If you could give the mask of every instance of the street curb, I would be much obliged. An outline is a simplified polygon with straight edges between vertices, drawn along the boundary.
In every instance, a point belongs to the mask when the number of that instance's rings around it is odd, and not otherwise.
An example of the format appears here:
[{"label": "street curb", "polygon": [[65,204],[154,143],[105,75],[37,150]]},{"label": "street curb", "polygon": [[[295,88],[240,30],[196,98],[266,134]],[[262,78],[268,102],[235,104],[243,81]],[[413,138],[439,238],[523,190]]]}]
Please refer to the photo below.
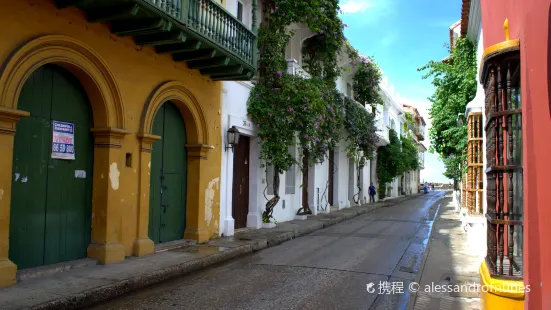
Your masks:
[{"label": "street curb", "polygon": [[422,194],[414,194],[409,196],[397,198],[372,208],[358,207],[352,207],[340,210],[346,213],[335,217],[321,218],[304,228],[299,228],[279,234],[274,238],[254,240],[249,244],[236,247],[204,257],[161,269],[148,273],[87,290],[70,296],[66,296],[30,307],[27,309],[44,310],[60,310],[79,309],[94,306],[132,292],[173,279],[178,278],[199,270],[264,249],[275,246],[298,237],[304,236],[316,231],[371,212],[384,207],[390,207],[420,196]]},{"label": "street curb", "polygon": [[110,284],[90,289],[72,296],[67,296],[31,307],[29,309],[43,310],[50,309],[79,309],[99,304],[131,292],[138,290],[169,280],[174,279],[219,263],[268,247],[266,243],[262,244],[262,239],[257,245],[252,244],[236,247],[201,258],[165,268],[147,274],[126,279]]},{"label": "street curb", "polygon": [[[442,203],[438,208],[437,212],[435,213],[434,218],[433,228],[431,228],[431,232],[427,244],[420,266],[421,266],[413,282],[414,282],[420,285],[420,281],[422,277],[423,273],[425,269],[426,262],[430,253],[430,248],[433,241],[433,236],[435,233],[434,229],[433,229],[441,209]],[[407,306],[406,310],[414,310],[415,304],[417,297],[417,292],[410,292],[410,295]],[[447,197],[444,196],[442,200],[443,200]]]}]

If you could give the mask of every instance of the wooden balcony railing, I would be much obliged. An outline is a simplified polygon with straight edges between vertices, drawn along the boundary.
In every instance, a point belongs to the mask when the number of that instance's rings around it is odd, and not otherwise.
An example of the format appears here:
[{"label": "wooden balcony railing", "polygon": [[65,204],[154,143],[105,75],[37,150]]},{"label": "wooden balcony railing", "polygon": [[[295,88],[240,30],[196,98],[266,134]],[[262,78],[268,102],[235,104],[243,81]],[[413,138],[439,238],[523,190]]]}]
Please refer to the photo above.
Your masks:
[{"label": "wooden balcony railing", "polygon": [[466,201],[468,213],[472,215],[482,215],[483,177],[483,157],[482,112],[473,112],[468,115],[467,125],[468,131],[467,162]]},{"label": "wooden balcony railing", "polygon": [[256,37],[256,35],[230,13],[214,1],[208,0],[186,0],[189,7],[186,15],[186,10],[183,11],[182,18],[190,28],[197,32],[202,34],[230,51],[236,56],[249,63],[253,62],[253,48]]},{"label": "wooden balcony railing", "polygon": [[486,98],[485,112],[487,120],[484,128],[486,132],[486,155],[487,167],[486,171],[487,183],[487,253],[486,260],[491,273],[492,277],[519,280],[523,275],[523,171],[522,148],[522,109],[520,97],[520,54],[518,49],[507,49],[502,53],[495,53],[484,60],[482,75]]},{"label": "wooden balcony railing", "polygon": [[257,38],[256,34],[257,26],[256,14],[257,0],[252,0],[252,29],[250,29],[219,4],[211,0],[105,0],[83,1],[55,0],[60,8],[74,5],[85,11],[89,22],[110,22],[111,32],[119,36],[134,36],[137,45],[145,45],[154,46],[158,54],[172,54],[174,61],[187,61],[189,68],[200,70],[201,74],[210,76],[214,80],[248,80],[256,73],[257,59]]}]

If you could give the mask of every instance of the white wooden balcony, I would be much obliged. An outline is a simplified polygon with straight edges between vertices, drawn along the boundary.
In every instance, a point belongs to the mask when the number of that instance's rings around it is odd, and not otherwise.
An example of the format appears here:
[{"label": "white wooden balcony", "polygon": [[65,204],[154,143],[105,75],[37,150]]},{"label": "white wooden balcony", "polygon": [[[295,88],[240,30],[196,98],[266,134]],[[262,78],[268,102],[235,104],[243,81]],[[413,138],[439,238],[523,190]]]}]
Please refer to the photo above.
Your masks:
[{"label": "white wooden balcony", "polygon": [[298,75],[308,79],[308,78],[312,77],[298,64],[298,61],[294,59],[288,59],[287,62],[287,74]]}]

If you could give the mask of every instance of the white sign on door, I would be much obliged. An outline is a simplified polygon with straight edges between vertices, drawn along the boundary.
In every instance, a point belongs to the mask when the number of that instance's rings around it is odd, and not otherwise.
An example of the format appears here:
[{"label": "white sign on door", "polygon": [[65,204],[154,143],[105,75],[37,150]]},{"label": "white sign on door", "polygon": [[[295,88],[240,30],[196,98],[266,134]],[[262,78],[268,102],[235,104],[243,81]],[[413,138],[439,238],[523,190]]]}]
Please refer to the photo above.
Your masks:
[{"label": "white sign on door", "polygon": [[58,121],[53,121],[53,126],[52,130],[53,134],[52,147],[52,158],[61,159],[71,160],[75,160],[74,135],[74,130],[75,126],[71,123],[62,122]]}]

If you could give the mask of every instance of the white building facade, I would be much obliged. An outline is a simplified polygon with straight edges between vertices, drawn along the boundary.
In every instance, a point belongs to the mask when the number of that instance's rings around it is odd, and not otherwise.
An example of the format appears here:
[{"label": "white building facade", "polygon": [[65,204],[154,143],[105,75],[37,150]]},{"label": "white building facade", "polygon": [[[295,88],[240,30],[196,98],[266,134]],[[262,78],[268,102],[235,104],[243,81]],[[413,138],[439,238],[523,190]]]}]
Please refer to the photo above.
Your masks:
[{"label": "white building facade", "polygon": [[[253,85],[250,81],[238,82],[230,82],[224,81],[222,92],[221,129],[223,146],[225,150],[222,154],[222,163],[220,197],[220,224],[219,234],[225,236],[230,236],[234,234],[235,230],[248,227],[255,228],[260,228],[262,224],[261,216],[263,209],[264,198],[262,192],[265,187],[266,179],[265,173],[259,160],[260,154],[259,140],[256,136],[256,127],[247,116],[247,101]],[[251,29],[253,25],[252,16],[252,0],[227,0],[225,4],[226,9],[233,14]],[[233,148],[228,148],[228,139],[227,132],[234,126],[240,133],[238,144]],[[261,1],[258,1],[257,16],[259,21],[262,19]]]},{"label": "white building facade", "polygon": [[[228,132],[232,127],[240,132],[239,142],[232,148],[226,148],[222,155],[220,223],[220,234],[224,236],[232,236],[238,228],[262,228],[262,213],[268,200],[274,197],[273,188],[273,169],[260,159],[260,145],[256,134],[257,128],[247,116],[247,101],[253,86],[251,82],[223,82],[221,118],[222,122],[221,132],[224,145],[228,146]],[[368,161],[362,170],[358,172],[357,165],[346,153],[347,141],[341,140],[336,149],[328,154],[326,160],[309,168],[305,175],[296,164],[280,175],[279,193],[280,199],[273,212],[274,218],[278,223],[307,217],[295,215],[307,202],[312,214],[325,213],[352,206],[357,203],[362,204],[369,201],[368,188],[371,182],[376,183],[376,160]],[[380,139],[379,146],[389,144],[389,128],[394,128],[400,135],[405,119],[403,110],[389,90],[387,78],[381,85],[385,100],[385,105],[377,107],[377,133]],[[308,78],[308,74],[303,68],[302,50],[305,40],[315,35],[304,25],[294,25],[289,28],[295,32],[286,50],[286,55],[289,74],[298,74]],[[339,65],[344,68],[342,73],[336,82],[338,90],[345,95],[353,98],[353,78],[355,71],[346,53],[342,53]],[[246,26],[252,27],[252,0],[227,0],[226,9],[240,18]],[[394,181],[391,197],[399,196],[400,177]],[[297,160],[301,160],[301,155],[295,146],[288,150],[296,155]],[[256,15],[262,17],[261,0]]]},{"label": "white building facade", "polygon": [[[480,0],[471,0],[468,21],[468,25],[462,25],[462,27],[467,27],[463,34],[466,35],[467,39],[476,44],[477,52],[477,91],[474,99],[468,103],[465,113],[465,121],[473,113],[482,113],[482,124],[486,124],[486,117],[484,112],[485,98],[484,88],[480,82],[480,63],[484,50]],[[468,236],[469,242],[473,250],[479,250],[482,257],[486,249],[486,222],[485,215],[487,211],[486,191],[482,190],[477,196],[475,200],[475,208],[482,210],[482,214],[477,216],[471,216],[462,210],[463,218],[463,224]],[[483,171],[486,166],[486,132],[482,130],[482,149]],[[482,175],[482,188],[485,189],[487,185],[485,175]],[[478,200],[478,195],[482,195],[482,199]],[[482,205],[478,205],[481,200]]]},{"label": "white building facade", "polygon": [[424,154],[427,150],[423,143],[425,139],[426,135],[426,124],[423,118],[415,107],[403,104],[403,108],[405,113],[411,115],[412,124],[410,123],[406,126],[409,133],[413,138],[416,146],[418,150],[418,159],[420,164],[420,168],[418,170],[406,172],[406,185],[407,195],[421,192],[422,184],[420,177],[421,170],[425,169],[424,168]]}]

